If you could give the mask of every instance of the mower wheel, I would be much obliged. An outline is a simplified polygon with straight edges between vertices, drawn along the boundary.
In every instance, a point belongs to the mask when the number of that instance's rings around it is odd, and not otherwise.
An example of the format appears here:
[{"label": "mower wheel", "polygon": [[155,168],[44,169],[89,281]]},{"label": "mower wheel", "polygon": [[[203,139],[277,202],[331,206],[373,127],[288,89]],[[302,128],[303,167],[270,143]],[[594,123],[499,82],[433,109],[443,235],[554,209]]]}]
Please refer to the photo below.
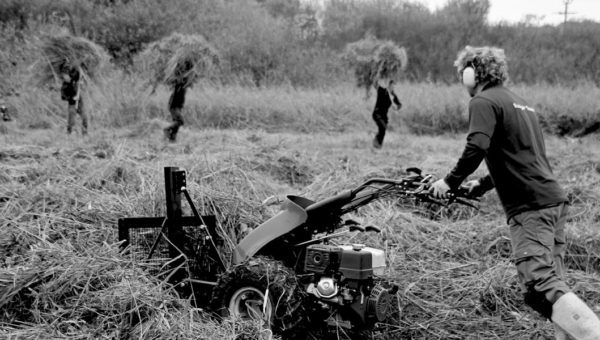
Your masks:
[{"label": "mower wheel", "polygon": [[249,260],[232,268],[220,276],[213,290],[211,301],[211,308],[219,315],[223,317],[231,316],[235,318],[252,319],[262,321],[265,327],[269,328],[284,339],[306,339],[307,317],[305,307],[303,303],[305,294],[297,281],[294,271],[286,267],[280,262],[264,257],[257,257]]}]

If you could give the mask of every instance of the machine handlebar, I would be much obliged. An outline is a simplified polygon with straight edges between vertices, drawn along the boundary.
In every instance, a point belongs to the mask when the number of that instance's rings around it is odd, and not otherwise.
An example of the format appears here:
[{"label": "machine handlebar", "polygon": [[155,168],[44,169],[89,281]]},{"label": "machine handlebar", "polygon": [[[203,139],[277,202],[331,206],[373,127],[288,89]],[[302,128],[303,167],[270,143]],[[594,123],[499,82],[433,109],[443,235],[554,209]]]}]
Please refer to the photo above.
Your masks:
[{"label": "machine handlebar", "polygon": [[470,201],[477,201],[479,197],[472,195],[467,187],[462,186],[448,193],[446,198],[442,199],[437,199],[432,196],[430,192],[431,185],[436,179],[435,175],[427,174],[423,174],[419,168],[409,168],[407,171],[408,175],[399,179],[373,178],[368,180],[354,189],[349,191],[353,200],[347,204],[347,208],[356,208],[365,204],[379,197],[386,196],[412,196],[425,201],[444,205],[448,205],[456,203],[468,206],[474,208],[478,208]]}]

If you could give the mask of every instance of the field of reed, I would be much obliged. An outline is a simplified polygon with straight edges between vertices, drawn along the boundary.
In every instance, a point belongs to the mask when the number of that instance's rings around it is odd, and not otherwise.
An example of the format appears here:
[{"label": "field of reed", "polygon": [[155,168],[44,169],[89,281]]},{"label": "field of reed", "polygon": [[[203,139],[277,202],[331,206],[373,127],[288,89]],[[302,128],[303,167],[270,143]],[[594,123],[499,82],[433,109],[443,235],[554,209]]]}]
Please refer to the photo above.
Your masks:
[{"label": "field of reed", "polygon": [[[204,81],[189,90],[184,110],[186,126],[203,129],[210,128],[259,129],[271,131],[298,131],[303,132],[368,130],[372,124],[371,115],[376,96],[365,97],[365,91],[347,82],[321,88],[296,88],[290,85],[260,87],[248,86],[244,81],[227,85]],[[92,124],[108,128],[134,124],[156,118],[162,120],[168,119],[167,105],[169,97],[169,89],[160,86],[155,93],[151,93],[151,84],[136,75],[114,72],[86,85],[84,95]],[[396,84],[396,91],[403,106],[401,111],[390,111],[390,125],[416,135],[433,135],[462,133],[466,131],[468,95],[459,84],[405,83]],[[508,85],[519,95],[528,100],[538,113],[547,133],[561,136],[580,137],[597,131],[600,126],[600,88],[590,83],[582,83],[575,87],[566,87],[543,85]],[[56,85],[44,88],[28,87],[6,101],[18,112],[19,124],[30,128],[45,128],[65,126],[66,110]]]},{"label": "field of reed", "polygon": [[[406,106],[390,120],[395,121],[382,150],[374,151],[369,145],[375,129],[367,114],[370,104],[362,98],[347,95],[343,88],[332,92],[288,89],[198,88],[188,102],[185,125],[176,144],[162,140],[164,93],[136,101],[124,91],[105,94],[94,94],[92,129],[89,136],[65,135],[61,104],[48,96],[35,103],[25,101],[14,121],[0,124],[0,307],[0,333],[6,338],[133,339],[165,338],[192,339],[258,339],[261,331],[254,325],[232,320],[218,322],[177,294],[169,285],[145,272],[145,267],[119,251],[116,219],[131,216],[159,216],[164,214],[163,166],[178,166],[188,170],[188,187],[194,200],[205,210],[214,205],[219,222],[235,236],[240,226],[253,227],[274,214],[279,207],[261,205],[267,197],[294,194],[316,199],[324,198],[374,176],[396,178],[411,165],[442,177],[454,164],[464,142],[463,133],[416,134],[399,118],[420,107],[444,106],[441,98],[458,97],[454,105],[465,106],[468,99],[456,88],[406,84],[398,92],[406,94]],[[552,325],[534,314],[523,304],[514,266],[511,262],[507,225],[495,193],[489,193],[480,203],[480,210],[429,218],[390,200],[373,203],[357,213],[355,219],[384,227],[381,235],[350,239],[386,249],[389,269],[385,275],[400,285],[393,323],[379,325],[373,336],[377,339],[552,339]],[[569,138],[547,135],[549,158],[561,183],[567,190],[572,203],[568,229],[568,278],[572,288],[600,313],[599,241],[600,155],[597,135]],[[137,119],[125,119],[127,105],[139,105]],[[35,106],[39,119],[48,123],[36,125]],[[232,117],[230,123],[219,123],[223,117]],[[106,108],[121,105],[121,111]],[[483,165],[476,174],[486,173]],[[439,95],[429,95],[433,88]]]}]

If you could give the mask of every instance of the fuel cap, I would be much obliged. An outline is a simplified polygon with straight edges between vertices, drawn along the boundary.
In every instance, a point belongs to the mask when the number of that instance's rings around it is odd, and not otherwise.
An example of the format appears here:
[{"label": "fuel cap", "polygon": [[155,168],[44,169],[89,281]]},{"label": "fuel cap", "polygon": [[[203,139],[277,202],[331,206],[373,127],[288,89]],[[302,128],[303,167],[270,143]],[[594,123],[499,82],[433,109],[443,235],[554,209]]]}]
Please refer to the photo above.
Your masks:
[{"label": "fuel cap", "polygon": [[364,244],[360,244],[356,243],[358,244],[352,244],[352,249],[355,251],[359,251],[365,248],[365,245]]}]

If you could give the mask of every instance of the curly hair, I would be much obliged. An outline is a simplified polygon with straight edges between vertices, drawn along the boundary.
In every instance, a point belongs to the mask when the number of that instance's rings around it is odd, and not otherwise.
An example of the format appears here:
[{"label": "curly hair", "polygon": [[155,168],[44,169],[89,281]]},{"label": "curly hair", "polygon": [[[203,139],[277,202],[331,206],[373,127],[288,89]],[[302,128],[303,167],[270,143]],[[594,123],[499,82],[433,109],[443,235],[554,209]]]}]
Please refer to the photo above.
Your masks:
[{"label": "curly hair", "polygon": [[494,84],[502,84],[508,80],[508,68],[505,54],[503,49],[489,46],[479,47],[466,46],[465,48],[458,53],[457,58],[454,63],[460,78],[462,77],[462,71],[469,66],[474,67],[477,83],[488,82]]}]

